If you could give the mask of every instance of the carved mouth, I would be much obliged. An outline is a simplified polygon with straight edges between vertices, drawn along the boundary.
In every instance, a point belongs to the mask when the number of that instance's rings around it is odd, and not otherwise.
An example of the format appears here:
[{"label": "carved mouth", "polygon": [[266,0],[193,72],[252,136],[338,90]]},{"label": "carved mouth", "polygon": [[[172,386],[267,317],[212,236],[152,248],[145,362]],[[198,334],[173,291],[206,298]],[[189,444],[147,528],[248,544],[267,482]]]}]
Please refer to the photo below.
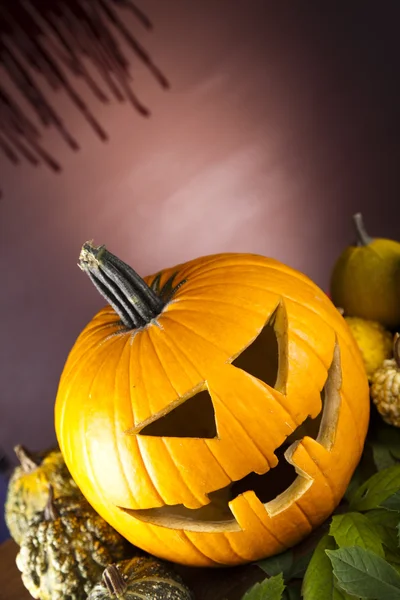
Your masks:
[{"label": "carved mouth", "polygon": [[284,455],[290,445],[288,441],[275,451],[278,461],[277,465],[264,474],[259,475],[253,472],[249,474],[240,480],[231,483],[225,487],[210,493],[208,497],[210,501],[207,505],[196,509],[190,509],[181,504],[177,505],[168,505],[161,507],[135,510],[119,507],[125,512],[138,519],[152,524],[175,529],[184,529],[190,531],[240,531],[240,527],[232,513],[229,504],[242,494],[248,491],[253,491],[261,502],[265,504],[273,500],[290,487],[299,476],[296,471],[294,466],[287,461]]}]

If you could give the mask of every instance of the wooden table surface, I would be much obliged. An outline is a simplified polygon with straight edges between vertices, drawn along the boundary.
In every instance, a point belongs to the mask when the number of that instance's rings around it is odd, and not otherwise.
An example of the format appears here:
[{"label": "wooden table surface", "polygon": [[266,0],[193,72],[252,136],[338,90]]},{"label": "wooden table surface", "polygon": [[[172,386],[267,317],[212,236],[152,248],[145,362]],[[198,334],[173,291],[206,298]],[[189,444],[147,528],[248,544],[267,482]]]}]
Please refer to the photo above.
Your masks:
[{"label": "wooden table surface", "polygon": [[[176,569],[195,594],[196,600],[239,600],[247,589],[255,582],[263,579],[265,575],[259,568],[253,565],[248,565],[227,569],[200,569],[181,567],[176,567]],[[0,600],[32,600],[31,596],[23,586],[20,575],[15,563],[15,557],[18,551],[18,547],[12,540],[8,540],[0,545]]]}]

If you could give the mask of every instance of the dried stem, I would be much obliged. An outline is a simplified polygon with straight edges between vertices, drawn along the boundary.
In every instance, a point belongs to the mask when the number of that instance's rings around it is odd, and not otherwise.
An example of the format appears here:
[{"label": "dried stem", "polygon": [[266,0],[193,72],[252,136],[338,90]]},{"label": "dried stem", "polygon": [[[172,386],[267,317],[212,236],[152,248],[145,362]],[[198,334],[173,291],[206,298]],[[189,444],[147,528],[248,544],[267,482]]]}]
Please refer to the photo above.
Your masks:
[{"label": "dried stem", "polygon": [[396,333],[394,337],[393,346],[393,352],[394,358],[399,369],[400,369],[400,334]]},{"label": "dried stem", "polygon": [[47,502],[44,511],[44,516],[45,520],[50,521],[52,521],[58,518],[58,512],[54,504],[54,493],[53,488],[50,484],[49,487],[49,494]]},{"label": "dried stem", "polygon": [[120,571],[118,569],[116,565],[109,565],[104,571],[102,577],[103,583],[107,589],[110,594],[117,597],[121,596],[126,590],[128,586]]},{"label": "dried stem", "polygon": [[36,460],[33,456],[25,447],[21,445],[14,446],[14,451],[19,461],[24,472],[28,474],[33,472],[39,465],[40,461]]},{"label": "dried stem", "polygon": [[357,237],[357,245],[362,246],[366,246],[372,242],[372,238],[367,233],[364,225],[363,218],[361,213],[357,213],[353,215],[353,219],[356,231]]}]

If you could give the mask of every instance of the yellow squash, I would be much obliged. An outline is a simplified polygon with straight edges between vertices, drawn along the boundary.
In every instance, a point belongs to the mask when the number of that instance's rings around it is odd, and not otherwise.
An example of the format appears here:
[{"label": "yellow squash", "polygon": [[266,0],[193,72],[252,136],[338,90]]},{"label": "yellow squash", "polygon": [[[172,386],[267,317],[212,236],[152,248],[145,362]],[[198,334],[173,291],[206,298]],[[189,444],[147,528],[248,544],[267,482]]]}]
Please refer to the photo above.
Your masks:
[{"label": "yellow squash", "polygon": [[392,333],[386,330],[380,323],[356,317],[344,317],[360,349],[364,362],[368,378],[370,379],[373,374],[385,359],[389,359],[392,355],[393,337]]},{"label": "yellow squash", "polygon": [[353,216],[357,234],[357,244],[346,248],[340,256],[334,266],[331,278],[331,294],[334,304],[343,308],[346,316],[355,316],[378,322],[390,329],[396,329],[400,324],[400,243],[389,239],[377,238],[373,239],[366,233],[360,213]]},{"label": "yellow squash", "polygon": [[43,511],[48,499],[49,484],[51,483],[55,497],[64,496],[82,497],[81,493],[72,478],[66,466],[61,452],[56,448],[43,453],[33,454],[21,445],[17,445],[14,450],[21,464],[15,468],[9,482],[5,505],[5,520],[11,536],[17,544],[20,544],[29,528],[30,521],[37,512]]}]

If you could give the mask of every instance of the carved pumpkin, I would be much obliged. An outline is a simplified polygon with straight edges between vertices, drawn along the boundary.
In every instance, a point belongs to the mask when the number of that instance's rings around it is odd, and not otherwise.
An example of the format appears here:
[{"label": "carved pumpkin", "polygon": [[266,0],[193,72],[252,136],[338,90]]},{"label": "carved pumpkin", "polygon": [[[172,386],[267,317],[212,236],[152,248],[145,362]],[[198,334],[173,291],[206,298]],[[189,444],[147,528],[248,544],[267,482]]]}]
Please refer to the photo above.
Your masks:
[{"label": "carved pumpkin", "polygon": [[209,566],[238,564],[275,554],[298,542],[330,515],[341,499],[362,451],[369,417],[369,391],[362,358],[345,321],[324,293],[304,275],[272,259],[246,254],[224,254],[196,259],[143,280],[129,267],[102,247],[96,248],[89,243],[83,247],[79,263],[112,306],[102,309],[80,334],[68,358],[60,380],[55,415],[57,435],[66,463],[82,492],[100,515],[134,544],[159,557],[186,564]]}]

